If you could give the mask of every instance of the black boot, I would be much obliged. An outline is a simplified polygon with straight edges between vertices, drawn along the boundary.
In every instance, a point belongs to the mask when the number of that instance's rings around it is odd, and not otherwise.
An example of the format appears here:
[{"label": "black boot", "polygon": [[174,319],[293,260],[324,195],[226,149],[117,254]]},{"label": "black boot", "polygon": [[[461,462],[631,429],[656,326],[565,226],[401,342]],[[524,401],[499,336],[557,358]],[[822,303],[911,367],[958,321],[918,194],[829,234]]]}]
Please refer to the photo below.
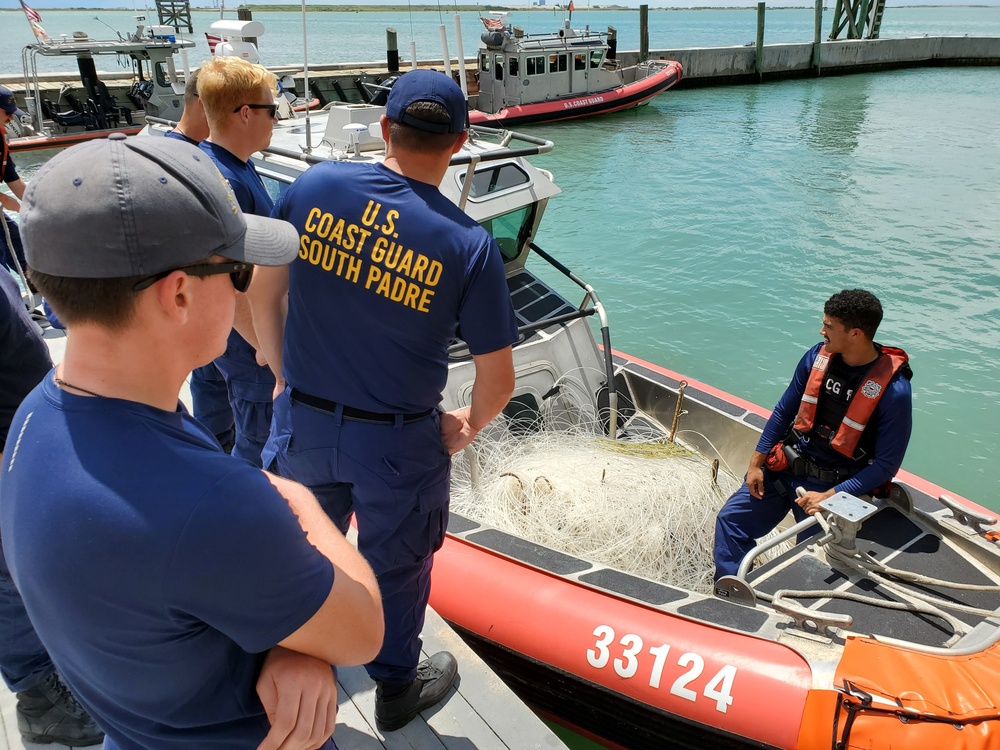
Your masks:
[{"label": "black boot", "polygon": [[414,718],[420,712],[438,703],[446,694],[453,684],[457,676],[457,662],[449,652],[441,651],[418,665],[416,679],[408,685],[387,695],[388,691],[383,683],[378,683],[376,690],[375,719],[378,729],[382,731],[393,731],[401,728]]},{"label": "black boot", "polygon": [[58,743],[73,747],[80,747],[101,744],[104,734],[85,710],[78,702],[57,674],[53,673],[35,687],[16,693],[17,701],[16,711],[19,731],[26,741],[43,744]]}]

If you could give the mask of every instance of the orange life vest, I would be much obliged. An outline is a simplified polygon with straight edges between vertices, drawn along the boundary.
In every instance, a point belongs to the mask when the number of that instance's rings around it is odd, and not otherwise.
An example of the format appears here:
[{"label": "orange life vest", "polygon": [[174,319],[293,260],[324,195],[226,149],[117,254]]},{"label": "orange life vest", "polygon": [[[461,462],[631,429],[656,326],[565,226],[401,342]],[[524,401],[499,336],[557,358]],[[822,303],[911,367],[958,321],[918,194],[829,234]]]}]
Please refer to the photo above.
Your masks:
[{"label": "orange life vest", "polygon": [[[878,403],[896,372],[908,362],[908,356],[902,349],[882,346],[880,355],[867,374],[863,383],[852,396],[845,415],[830,442],[830,447],[842,455],[853,458],[863,432]],[[833,356],[823,344],[818,352],[807,381],[793,428],[800,433],[806,434],[813,428],[823,382]]]}]

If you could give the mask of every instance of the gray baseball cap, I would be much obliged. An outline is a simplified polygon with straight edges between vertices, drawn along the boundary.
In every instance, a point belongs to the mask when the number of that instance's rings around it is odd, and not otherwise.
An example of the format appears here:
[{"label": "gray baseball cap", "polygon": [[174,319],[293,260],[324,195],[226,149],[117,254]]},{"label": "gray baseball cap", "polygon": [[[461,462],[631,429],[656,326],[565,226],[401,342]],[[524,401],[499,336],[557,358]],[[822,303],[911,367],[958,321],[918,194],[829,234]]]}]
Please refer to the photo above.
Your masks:
[{"label": "gray baseball cap", "polygon": [[156,137],[130,137],[114,132],[108,137],[68,148],[44,165],[25,189],[20,225],[29,267],[43,273],[67,278],[115,278],[150,275],[203,261],[213,255],[260,265],[288,264],[298,253],[298,235],[291,223],[242,213],[226,180],[204,152],[180,140]]}]

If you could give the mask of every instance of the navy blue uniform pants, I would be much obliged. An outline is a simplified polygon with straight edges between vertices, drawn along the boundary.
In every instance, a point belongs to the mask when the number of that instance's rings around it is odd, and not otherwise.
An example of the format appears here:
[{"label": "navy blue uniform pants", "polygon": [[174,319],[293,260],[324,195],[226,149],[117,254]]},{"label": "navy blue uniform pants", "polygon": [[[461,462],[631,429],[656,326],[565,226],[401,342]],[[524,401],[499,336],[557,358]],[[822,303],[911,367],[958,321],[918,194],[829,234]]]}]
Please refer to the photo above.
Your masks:
[{"label": "navy blue uniform pants", "polygon": [[190,382],[193,415],[212,432],[223,446],[235,440],[235,426],[233,412],[230,402],[228,388],[225,378],[213,362],[192,371]]},{"label": "navy blue uniform pants", "polygon": [[227,349],[224,355],[213,361],[225,379],[235,425],[235,440],[232,455],[243,459],[258,467],[262,466],[261,453],[268,439],[273,409],[273,392],[275,385],[275,378],[269,367],[257,365],[254,348],[234,330],[230,335]]},{"label": "navy blue uniform pants", "polygon": [[[757,544],[757,540],[775,529],[788,512],[792,511],[797,522],[803,520],[807,515],[795,502],[796,495],[795,488],[801,486],[807,491],[825,491],[833,485],[808,477],[796,477],[787,473],[775,473],[764,468],[764,496],[759,499],[752,496],[746,482],[729,498],[717,516],[713,554],[716,567],[715,580],[726,575],[736,575],[743,557]],[[810,529],[800,537],[800,541],[816,532]]]},{"label": "navy blue uniform pants", "polygon": [[29,619],[22,599],[12,580],[1,547],[0,549],[0,673],[10,690],[17,692],[31,689],[56,670],[46,650],[39,640]]},{"label": "navy blue uniform pants", "polygon": [[442,545],[447,524],[450,481],[450,460],[441,441],[439,416],[436,412],[422,420],[404,424],[400,417],[395,424],[376,424],[345,419],[340,407],[330,413],[291,400],[288,389],[275,401],[272,434],[263,455],[266,467],[275,460],[277,473],[308,486],[340,531],[347,532],[352,514],[356,517],[359,550],[376,573],[383,604],[386,632],[381,651],[366,669],[375,681],[401,683],[415,680],[421,645],[420,633],[429,596],[433,554]]}]

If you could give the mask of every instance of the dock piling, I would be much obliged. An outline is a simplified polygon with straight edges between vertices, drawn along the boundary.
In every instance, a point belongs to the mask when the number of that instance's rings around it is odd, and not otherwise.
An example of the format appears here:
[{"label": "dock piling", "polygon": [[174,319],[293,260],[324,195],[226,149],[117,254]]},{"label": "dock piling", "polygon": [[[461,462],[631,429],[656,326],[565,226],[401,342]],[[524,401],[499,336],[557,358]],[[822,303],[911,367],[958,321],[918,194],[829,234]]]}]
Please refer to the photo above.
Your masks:
[{"label": "dock piling", "polygon": [[398,48],[397,33],[395,28],[386,28],[386,44],[387,68],[389,73],[394,74],[399,73],[399,55]]},{"label": "dock piling", "polygon": [[765,2],[758,2],[757,7],[757,24],[755,50],[755,72],[759,81],[762,80],[764,27],[765,25]]},{"label": "dock piling", "polygon": [[647,60],[649,52],[648,5],[644,4],[639,6],[640,22],[640,37],[639,62],[643,62]]},{"label": "dock piling", "polygon": [[815,0],[814,36],[813,57],[812,62],[816,77],[821,75],[821,44],[823,11],[823,4],[824,0]]}]

